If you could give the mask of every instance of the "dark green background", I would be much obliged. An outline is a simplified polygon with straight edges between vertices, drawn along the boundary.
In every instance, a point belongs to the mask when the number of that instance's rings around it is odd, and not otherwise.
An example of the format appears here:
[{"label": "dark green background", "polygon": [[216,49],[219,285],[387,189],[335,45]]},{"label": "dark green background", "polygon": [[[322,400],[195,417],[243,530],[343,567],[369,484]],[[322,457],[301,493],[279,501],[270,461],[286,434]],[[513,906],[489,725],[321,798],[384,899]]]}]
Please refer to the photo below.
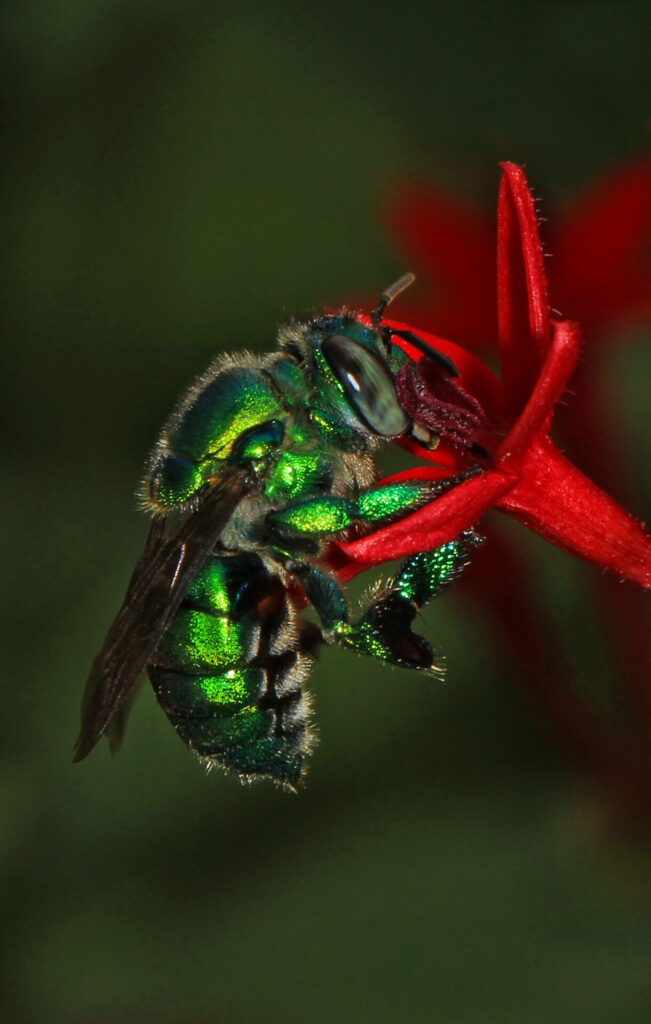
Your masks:
[{"label": "dark green background", "polygon": [[[191,0],[65,0],[4,5],[5,114],[1,198],[3,247],[8,254],[3,277],[3,628],[0,787],[5,1021],[76,1024],[354,1022],[429,1024],[635,1024],[651,1019],[646,979],[651,930],[644,894],[649,864],[636,844],[603,832],[600,796],[557,752],[551,730],[529,705],[509,660],[459,588],[427,614],[428,632],[447,649],[450,676],[445,687],[328,650],[312,675],[321,737],[306,788],[298,797],[200,772],[145,689],[135,709],[124,749],[114,761],[103,748],[78,767],[70,763],[83,679],[121,597],[145,531],[132,497],[145,454],[177,393],[218,351],[272,347],[276,322],[286,315],[352,295],[376,293],[404,269],[378,221],[378,197],[402,174],[415,172],[479,201],[495,203],[498,159],[525,161],[538,193],[551,205],[644,148],[648,140],[648,43],[651,21],[647,5],[479,5],[228,4]],[[522,542],[522,556],[579,683],[598,693],[618,682],[587,600],[598,569],[580,564],[507,523]],[[614,402],[623,397],[631,442],[643,428],[643,337],[609,355]]]}]

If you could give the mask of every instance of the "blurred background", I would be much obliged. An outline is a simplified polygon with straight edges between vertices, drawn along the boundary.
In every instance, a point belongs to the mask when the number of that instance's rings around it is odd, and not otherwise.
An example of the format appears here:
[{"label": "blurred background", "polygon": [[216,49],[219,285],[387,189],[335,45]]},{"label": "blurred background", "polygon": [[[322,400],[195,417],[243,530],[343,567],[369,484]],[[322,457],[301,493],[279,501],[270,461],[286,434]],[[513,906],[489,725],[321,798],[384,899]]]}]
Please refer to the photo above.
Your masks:
[{"label": "blurred background", "polygon": [[[81,766],[70,763],[83,681],[121,599],[147,530],[132,498],[146,454],[180,389],[220,351],[273,348],[276,324],[290,314],[378,292],[406,269],[406,255],[385,211],[414,178],[493,216],[501,159],[523,162],[551,225],[597,180],[638,163],[649,143],[648,5],[441,5],[411,10],[392,3],[218,3],[205,0],[66,0],[61,4],[7,2],[3,5],[4,155],[0,169],[3,247],[3,685],[0,763],[3,971],[2,1020],[19,1024],[234,1024],[324,1021],[429,1024],[636,1024],[651,1019],[649,861],[641,832],[646,806],[636,745],[644,741],[643,608],[632,584],[617,584],[493,513],[483,530],[512,553],[532,641],[530,656],[508,644],[516,624],[480,599],[482,563],[425,615],[427,635],[448,654],[446,685],[326,650],[312,677],[320,736],[306,787],[298,796],[202,772],[172,731],[146,685],[135,706],[122,752],[113,759],[103,745]],[[640,469],[648,464],[648,332],[626,315],[593,333],[586,353],[603,416],[565,444],[601,469],[601,482],[640,519],[646,514]],[[413,299],[426,303],[428,282],[423,276]]]}]

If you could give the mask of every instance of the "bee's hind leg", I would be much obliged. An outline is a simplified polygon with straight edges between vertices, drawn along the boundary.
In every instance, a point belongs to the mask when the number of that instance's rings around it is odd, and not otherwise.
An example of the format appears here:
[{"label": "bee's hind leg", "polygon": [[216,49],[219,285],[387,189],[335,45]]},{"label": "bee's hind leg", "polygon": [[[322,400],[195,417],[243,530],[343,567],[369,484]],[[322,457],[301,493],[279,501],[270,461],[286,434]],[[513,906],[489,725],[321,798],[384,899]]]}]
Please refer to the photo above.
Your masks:
[{"label": "bee's hind leg", "polygon": [[467,531],[458,538],[433,551],[420,553],[403,562],[395,578],[382,585],[371,604],[364,610],[360,618],[352,623],[343,622],[335,628],[337,642],[360,653],[373,656],[400,667],[422,670],[439,677],[443,676],[443,667],[429,643],[423,636],[412,632],[411,625],[418,611],[429,601],[438,595],[458,577],[467,563],[470,550],[480,541],[474,531]]},{"label": "bee's hind leg", "polygon": [[338,628],[347,624],[349,620],[349,609],[343,589],[330,574],[308,563],[291,560],[284,560],[284,568],[296,578],[304,590],[309,602],[315,610],[321,624],[323,642],[331,643],[336,641],[335,633]]}]

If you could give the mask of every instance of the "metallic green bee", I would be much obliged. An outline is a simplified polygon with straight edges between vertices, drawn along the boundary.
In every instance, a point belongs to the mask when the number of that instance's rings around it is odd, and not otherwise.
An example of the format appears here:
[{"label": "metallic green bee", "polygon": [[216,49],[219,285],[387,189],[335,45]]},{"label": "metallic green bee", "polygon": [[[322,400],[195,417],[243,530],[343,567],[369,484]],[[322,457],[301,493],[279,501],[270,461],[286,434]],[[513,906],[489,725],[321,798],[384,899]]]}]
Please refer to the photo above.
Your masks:
[{"label": "metallic green bee", "polygon": [[[443,547],[407,559],[394,578],[375,591],[369,606],[353,621],[342,588],[320,562],[327,543],[361,524],[383,525],[428,503],[459,478],[440,484],[416,481],[376,485],[375,452],[382,443],[407,435],[433,448],[439,439],[408,416],[398,402],[394,381],[407,356],[391,339],[395,332],[381,321],[385,306],[414,279],[408,274],[384,293],[368,324],[344,310],[280,328],[277,353],[260,357],[248,354],[220,357],[182,397],[151,455],[141,494],[154,515],[145,549],[137,565],[121,609],[92,668],[86,688],[75,760],[82,760],[106,731],[116,743],[122,731],[129,700],[146,669],[159,701],[179,735],[207,766],[220,765],[248,781],[266,776],[292,789],[300,782],[312,743],[309,698],[304,689],[314,651],[322,643],[336,643],[393,664],[442,675],[429,643],[409,628],[417,610],[449,584],[463,568],[476,537],[471,531]],[[453,363],[409,332],[409,342],[423,348],[450,377],[458,374]],[[301,616],[307,602],[317,611],[319,627]]]}]

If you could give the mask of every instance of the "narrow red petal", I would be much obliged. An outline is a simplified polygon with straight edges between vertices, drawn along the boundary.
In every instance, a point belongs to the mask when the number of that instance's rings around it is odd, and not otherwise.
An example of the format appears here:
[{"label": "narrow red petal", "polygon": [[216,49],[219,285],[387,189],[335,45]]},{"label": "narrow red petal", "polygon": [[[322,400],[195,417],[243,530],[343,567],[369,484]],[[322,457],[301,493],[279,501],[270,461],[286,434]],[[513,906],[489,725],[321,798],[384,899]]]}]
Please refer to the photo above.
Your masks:
[{"label": "narrow red petal", "polygon": [[467,468],[471,460],[471,455],[450,442],[442,440],[436,448],[432,450],[426,449],[409,438],[397,438],[395,443],[418,458],[436,466],[445,467],[447,472]]},{"label": "narrow red petal", "polygon": [[449,468],[440,466],[426,465],[424,466],[412,467],[398,472],[382,479],[381,484],[390,484],[410,480],[426,480],[439,481],[450,477],[451,473]]},{"label": "narrow red petal", "polygon": [[348,555],[337,543],[333,542],[329,545],[321,559],[321,564],[335,574],[340,583],[346,583],[374,567],[372,563],[367,563],[362,560],[356,560]]},{"label": "narrow red petal", "polygon": [[494,505],[513,485],[514,479],[494,469],[470,478],[412,514],[363,538],[337,545],[345,555],[355,560],[361,560],[368,566],[409,556],[421,551],[432,550],[457,537],[465,530],[475,525],[487,509]]},{"label": "narrow red petal", "polygon": [[533,199],[524,171],[518,166],[509,162],[501,164],[504,171],[500,186],[498,206],[498,318],[502,365],[502,378],[511,414],[516,415],[522,410],[546,356],[551,334],[550,312],[544,263]]},{"label": "narrow red petal", "polygon": [[576,366],[581,346],[581,334],[578,324],[565,321],[554,325],[553,340],[535,387],[521,415],[499,449],[496,461],[502,468],[507,469],[515,466],[517,460],[523,456],[534,438],[549,426],[555,405],[565,390],[569,379]]},{"label": "narrow red petal", "polygon": [[651,587],[651,536],[607,494],[596,486],[558,451],[548,436],[542,436],[530,446],[521,465],[522,476],[515,486],[499,497],[496,505],[557,546],[615,572],[646,587]]}]

